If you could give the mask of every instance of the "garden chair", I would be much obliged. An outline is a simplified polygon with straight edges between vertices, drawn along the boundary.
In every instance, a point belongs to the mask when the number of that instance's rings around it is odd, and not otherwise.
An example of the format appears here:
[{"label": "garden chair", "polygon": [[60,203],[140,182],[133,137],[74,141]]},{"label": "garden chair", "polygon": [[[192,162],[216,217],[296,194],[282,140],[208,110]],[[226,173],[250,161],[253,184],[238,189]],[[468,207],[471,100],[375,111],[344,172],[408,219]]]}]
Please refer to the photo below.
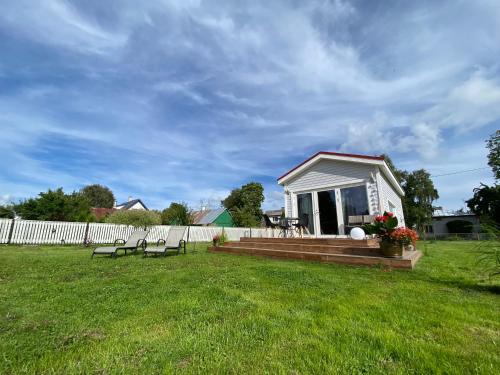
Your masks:
[{"label": "garden chair", "polygon": [[185,254],[186,252],[186,241],[183,240],[184,234],[186,230],[187,226],[183,226],[179,227],[171,227],[167,235],[167,239],[158,239],[156,246],[147,246],[144,251],[144,258],[149,254],[161,254],[166,256],[168,250],[177,250],[177,254],[181,253],[180,252],[181,248],[183,248]]},{"label": "garden chair", "polygon": [[272,222],[267,214],[264,214],[263,216],[266,228],[269,228],[274,229],[279,227],[279,224],[276,224],[272,223]]},{"label": "garden chair", "polygon": [[369,224],[373,223],[375,219],[375,215],[363,215],[363,224]]},{"label": "garden chair", "polygon": [[[132,233],[126,242],[124,239],[119,239],[115,240],[113,246],[102,247],[98,247],[94,250],[92,254],[92,259],[95,254],[110,254],[112,258],[117,256],[117,250],[124,250],[126,255],[128,250],[135,252],[139,247],[145,248],[147,245],[145,238],[149,232],[144,230],[140,230]],[[119,242],[123,242],[120,246]]]},{"label": "garden chair", "polygon": [[308,226],[309,222],[309,215],[307,214],[302,214],[298,221],[292,225],[294,226],[296,231],[301,238],[303,237],[304,231],[308,234],[309,234]]}]

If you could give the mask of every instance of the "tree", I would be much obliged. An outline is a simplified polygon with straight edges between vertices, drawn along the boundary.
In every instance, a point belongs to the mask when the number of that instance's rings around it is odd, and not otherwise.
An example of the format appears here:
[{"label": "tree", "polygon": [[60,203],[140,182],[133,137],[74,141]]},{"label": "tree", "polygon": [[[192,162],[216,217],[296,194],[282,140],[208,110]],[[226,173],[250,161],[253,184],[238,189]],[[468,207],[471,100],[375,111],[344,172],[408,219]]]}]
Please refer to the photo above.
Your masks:
[{"label": "tree", "polygon": [[237,189],[233,189],[228,197],[225,198],[222,202],[223,206],[229,210],[236,225],[243,227],[254,227],[259,226],[262,218],[262,211],[261,206],[264,200],[264,190],[262,184],[254,182],[251,182]]},{"label": "tree", "polygon": [[409,227],[416,226],[418,230],[422,231],[425,225],[431,221],[433,211],[432,202],[439,197],[438,193],[434,186],[429,173],[423,169],[410,172],[397,169],[389,156],[383,153],[382,156],[405,192],[405,195],[402,199],[403,210],[406,222]]},{"label": "tree", "polygon": [[84,197],[88,199],[92,207],[105,208],[111,208],[114,206],[115,198],[113,192],[107,187],[97,184],[88,185],[81,189],[81,193]]},{"label": "tree", "polygon": [[8,205],[4,206],[0,206],[0,218],[4,218],[11,219],[15,217],[15,213],[13,207]]},{"label": "tree", "polygon": [[161,216],[162,224],[171,225],[191,225],[193,221],[191,213],[188,208],[186,203],[178,203],[172,202],[169,207],[162,211]]},{"label": "tree", "polygon": [[64,194],[62,187],[55,190],[49,190],[46,192],[41,192],[37,198],[32,198],[22,201],[14,206],[14,211],[24,219],[33,220],[60,221],[86,221],[91,219],[90,202],[81,194],[77,192],[70,194]]},{"label": "tree", "polygon": [[488,164],[492,169],[496,180],[500,180],[500,130],[497,130],[494,134],[493,133],[486,142],[489,150],[488,157]]},{"label": "tree", "polygon": [[430,223],[432,219],[433,207],[432,205],[433,201],[439,198],[438,193],[434,186],[429,173],[423,169],[420,169],[407,174],[402,185],[405,195],[403,203],[405,218],[407,225],[411,227],[415,226],[419,231],[423,231],[426,224]]},{"label": "tree", "polygon": [[491,223],[497,226],[500,226],[500,185],[489,186],[481,183],[481,186],[474,189],[474,196],[470,199],[466,201],[467,206],[472,212],[481,217],[483,221]]},{"label": "tree", "polygon": [[118,210],[113,213],[106,218],[105,222],[109,223],[129,225],[142,228],[161,224],[161,216],[158,212],[142,210]]},{"label": "tree", "polygon": [[[489,186],[482,183],[479,185],[481,186],[474,189],[472,198],[466,201],[467,206],[472,212],[481,217],[482,226],[490,226],[497,231],[500,226],[500,185]],[[486,142],[489,151],[488,156],[488,164],[492,169],[496,181],[500,180],[500,130],[497,130]]]}]

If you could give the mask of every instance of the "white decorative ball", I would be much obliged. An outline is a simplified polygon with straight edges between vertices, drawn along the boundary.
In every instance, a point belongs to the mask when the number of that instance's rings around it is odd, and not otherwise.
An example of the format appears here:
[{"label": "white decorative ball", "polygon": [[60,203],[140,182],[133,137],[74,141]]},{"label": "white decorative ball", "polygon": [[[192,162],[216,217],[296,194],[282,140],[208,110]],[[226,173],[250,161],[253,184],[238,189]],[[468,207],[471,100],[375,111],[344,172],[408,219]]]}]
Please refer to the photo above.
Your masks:
[{"label": "white decorative ball", "polygon": [[350,231],[350,235],[352,239],[357,240],[363,240],[365,237],[365,233],[363,229],[358,227],[355,227]]}]

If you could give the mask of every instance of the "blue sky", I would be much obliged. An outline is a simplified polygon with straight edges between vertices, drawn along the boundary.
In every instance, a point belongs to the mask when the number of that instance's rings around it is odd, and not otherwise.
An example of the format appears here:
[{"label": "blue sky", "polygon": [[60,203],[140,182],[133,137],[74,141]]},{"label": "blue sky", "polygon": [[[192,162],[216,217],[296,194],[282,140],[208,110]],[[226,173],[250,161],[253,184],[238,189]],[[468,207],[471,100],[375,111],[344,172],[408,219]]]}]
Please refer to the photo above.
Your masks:
[{"label": "blue sky", "polygon": [[[109,186],[121,202],[129,196],[140,197],[152,208],[164,208],[172,201],[184,201],[196,208],[202,200],[219,201],[233,188],[252,180],[264,183],[267,209],[284,205],[276,178],[318,150],[374,154],[388,153],[401,169],[425,168],[435,175],[487,166],[484,140],[500,126],[500,1],[469,1],[277,1],[122,1],[4,0],[0,14],[0,202],[13,201],[61,186],[68,192],[94,182]],[[449,209],[460,208],[480,182],[493,183],[490,169],[434,178],[441,197],[438,203]]]}]

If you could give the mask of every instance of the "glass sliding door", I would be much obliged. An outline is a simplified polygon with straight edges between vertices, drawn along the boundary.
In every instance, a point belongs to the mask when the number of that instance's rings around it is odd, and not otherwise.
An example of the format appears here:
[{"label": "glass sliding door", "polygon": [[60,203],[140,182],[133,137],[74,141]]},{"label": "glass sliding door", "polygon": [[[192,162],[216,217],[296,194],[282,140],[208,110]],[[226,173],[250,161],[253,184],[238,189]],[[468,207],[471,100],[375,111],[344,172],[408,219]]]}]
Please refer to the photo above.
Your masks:
[{"label": "glass sliding door", "polygon": [[324,191],[318,192],[318,199],[320,226],[320,233],[324,235],[330,235],[339,234],[338,230],[337,209],[335,191],[331,190],[329,191]]},{"label": "glass sliding door", "polygon": [[343,214],[344,224],[347,225],[349,216],[368,215],[369,211],[367,194],[366,185],[361,185],[363,186],[358,186],[346,188],[342,188],[341,191],[342,208]]},{"label": "glass sliding door", "polygon": [[314,234],[314,225],[313,210],[312,193],[306,193],[302,194],[298,194],[297,199],[298,217],[301,219],[307,220],[307,227],[310,234]]}]

